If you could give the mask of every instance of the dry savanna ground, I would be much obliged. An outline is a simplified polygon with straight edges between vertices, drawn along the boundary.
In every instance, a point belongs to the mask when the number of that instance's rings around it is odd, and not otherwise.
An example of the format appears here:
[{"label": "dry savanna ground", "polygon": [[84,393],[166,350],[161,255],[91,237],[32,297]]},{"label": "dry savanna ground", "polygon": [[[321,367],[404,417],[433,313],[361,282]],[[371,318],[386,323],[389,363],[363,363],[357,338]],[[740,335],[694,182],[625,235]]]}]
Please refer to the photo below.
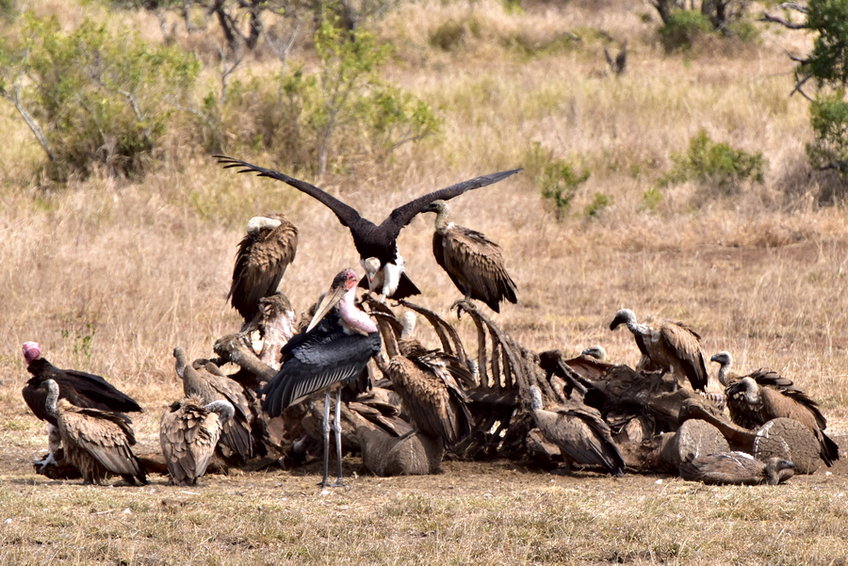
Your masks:
[{"label": "dry savanna ground", "polygon": [[[547,473],[509,462],[445,462],[443,473],[427,477],[374,478],[360,473],[356,457],[345,459],[350,488],[322,493],[316,486],[318,468],[209,475],[198,488],[175,488],[156,476],[146,488],[84,486],[78,481],[53,481],[33,473],[31,462],[45,453],[44,426],[26,411],[19,391],[27,376],[19,344],[38,339],[53,363],[101,374],[139,400],[147,412],[135,421],[141,451],[156,449],[159,416],[181,394],[170,351],[180,345],[193,357],[209,356],[214,338],[238,329],[239,319],[225,302],[234,253],[245,219],[256,213],[282,209],[300,229],[300,247],[281,287],[299,309],[306,309],[339,269],[358,261],[348,234],[324,207],[280,184],[223,170],[209,156],[189,147],[138,182],[118,181],[100,176],[45,191],[33,170],[41,152],[9,103],[0,104],[0,236],[0,332],[6,345],[0,354],[0,563],[133,564],[707,564],[844,564],[848,562],[847,469],[844,463],[777,487],[710,487],[663,476]],[[501,244],[520,292],[519,305],[506,305],[496,320],[525,347],[573,352],[602,343],[613,360],[634,365],[638,355],[629,333],[606,328],[617,308],[683,320],[701,332],[706,351],[730,350],[742,371],[767,365],[790,377],[820,403],[837,441],[848,443],[848,292],[848,229],[843,206],[818,207],[823,181],[805,164],[804,145],[810,138],[807,104],[800,96],[790,97],[792,64],[785,51],[805,52],[809,36],[767,27],[755,43],[705,41],[693,55],[665,55],[655,41],[656,18],[647,4],[620,1],[530,2],[523,12],[507,12],[498,2],[444,3],[425,1],[398,5],[374,29],[398,49],[385,77],[431,104],[444,121],[440,137],[400,149],[388,162],[364,164],[351,175],[329,174],[318,182],[376,221],[398,202],[478,174],[522,165],[534,143],[592,172],[559,221],[532,174],[524,173],[456,200],[454,221],[484,232]],[[763,153],[769,163],[764,182],[730,197],[691,182],[665,187],[656,206],[646,210],[643,197],[699,129],[735,147]],[[446,310],[458,294],[431,256],[432,216],[416,218],[399,238],[408,271],[424,292],[418,301],[442,313],[470,336],[469,323]],[[586,38],[578,46],[531,57],[517,56],[503,37],[542,41],[569,31]],[[428,33],[474,14],[478,32],[453,52],[429,46]],[[101,3],[19,2],[41,13],[58,13],[69,26],[86,16],[109,18]],[[600,31],[629,42],[628,71],[617,79],[605,68]],[[120,16],[152,40],[161,39],[161,27],[153,14],[129,12]],[[610,203],[593,216],[583,212],[601,193]],[[239,73],[262,72],[267,60],[248,61]],[[262,154],[238,156],[273,166]]]}]

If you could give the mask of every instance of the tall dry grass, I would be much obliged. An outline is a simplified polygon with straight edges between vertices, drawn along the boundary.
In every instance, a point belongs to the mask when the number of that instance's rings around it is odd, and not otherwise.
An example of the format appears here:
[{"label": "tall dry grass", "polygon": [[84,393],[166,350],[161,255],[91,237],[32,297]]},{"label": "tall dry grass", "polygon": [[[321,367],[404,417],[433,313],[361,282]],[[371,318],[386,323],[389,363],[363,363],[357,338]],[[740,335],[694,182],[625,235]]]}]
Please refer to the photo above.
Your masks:
[{"label": "tall dry grass", "polygon": [[[574,352],[593,344],[604,344],[613,360],[634,364],[638,354],[628,332],[609,332],[607,325],[618,308],[684,320],[702,333],[707,351],[730,350],[742,371],[768,365],[788,376],[820,402],[836,433],[847,427],[848,297],[844,294],[848,235],[842,207],[817,208],[818,180],[804,168],[803,145],[810,137],[806,104],[790,93],[792,65],[782,48],[803,49],[808,38],[767,27],[757,44],[707,46],[696,56],[665,55],[654,42],[649,8],[632,2],[572,2],[562,7],[533,2],[523,13],[507,14],[498,2],[419,2],[403,4],[376,28],[398,48],[387,77],[431,104],[445,121],[441,137],[399,151],[389,162],[362,165],[350,176],[328,176],[319,183],[375,221],[413,196],[486,172],[522,165],[534,142],[592,173],[559,223],[529,171],[455,200],[454,221],[484,232],[502,245],[519,290],[519,305],[506,305],[496,320],[527,348]],[[180,345],[193,357],[209,356],[214,338],[238,329],[239,318],[225,303],[235,250],[245,220],[255,213],[282,209],[300,229],[300,247],[281,287],[299,309],[306,309],[340,268],[358,263],[348,233],[325,207],[279,183],[226,171],[188,147],[138,183],[96,178],[45,191],[32,173],[42,156],[9,105],[1,105],[0,127],[7,142],[0,149],[0,332],[7,346],[0,351],[0,399],[5,423],[0,439],[10,453],[4,475],[20,486],[35,481],[23,474],[44,445],[40,425],[26,412],[18,394],[26,374],[19,348],[23,340],[39,340],[54,363],[106,375],[150,409],[140,423],[140,443],[155,447],[158,411],[180,394],[170,351]],[[506,474],[507,493],[476,487],[435,503],[416,491],[404,499],[401,485],[443,491],[441,480],[375,480],[368,510],[352,496],[311,504],[312,487],[283,487],[275,478],[212,480],[222,494],[202,504],[167,487],[127,497],[122,490],[107,504],[96,489],[74,494],[72,518],[54,518],[37,537],[21,527],[47,520],[34,511],[5,530],[1,556],[24,564],[36,556],[73,562],[158,563],[150,542],[166,535],[151,524],[172,525],[182,541],[212,546],[216,559],[205,555],[189,561],[231,563],[227,555],[267,563],[269,548],[282,553],[284,563],[410,563],[412,554],[363,540],[401,540],[438,564],[487,562],[486,556],[514,563],[704,563],[712,550],[728,547],[719,562],[764,563],[822,563],[844,551],[843,512],[808,484],[790,491],[779,512],[768,494],[683,487],[662,497],[643,479],[637,492],[605,479],[600,490],[559,477],[544,498],[534,494],[546,480]],[[714,139],[763,154],[770,161],[765,183],[732,198],[702,197],[691,183],[668,188],[654,211],[645,211],[643,196],[702,127]],[[416,300],[456,320],[446,309],[459,295],[431,256],[432,216],[416,218],[399,238],[409,273],[424,293]],[[769,535],[776,523],[821,504],[826,532],[798,546],[786,539],[760,551],[736,529]],[[474,17],[481,33],[446,53],[429,46],[428,35],[445,22]],[[606,73],[600,30],[630,43],[628,71],[618,79]],[[569,31],[582,39],[570,47],[535,57],[514,50],[515,38],[542,44]],[[40,484],[0,500],[4,510],[41,504],[45,487]],[[246,480],[307,492],[289,503],[264,485],[256,488],[273,502],[268,506],[251,495]],[[130,16],[147,37],[157,37],[159,23],[149,13]],[[178,561],[190,548],[174,539],[159,562]],[[598,193],[612,202],[592,219],[582,212]],[[305,510],[301,506],[317,505],[333,517],[328,526]],[[794,526],[791,541],[809,540],[813,523]],[[240,67],[242,76],[274,65],[266,59]],[[101,531],[82,524],[103,511],[109,518]],[[242,513],[230,539],[218,522]],[[118,551],[108,541],[131,538],[131,546]],[[89,9],[82,4],[65,14],[71,21]],[[509,489],[508,483],[530,481],[532,490]],[[169,498],[182,501],[177,525]],[[656,528],[632,525],[636,510],[643,524],[658,521]],[[62,486],[52,485],[48,497],[64,498]],[[274,167],[263,155],[241,156]],[[469,320],[456,322],[470,336]],[[450,467],[443,482],[456,482]]]}]

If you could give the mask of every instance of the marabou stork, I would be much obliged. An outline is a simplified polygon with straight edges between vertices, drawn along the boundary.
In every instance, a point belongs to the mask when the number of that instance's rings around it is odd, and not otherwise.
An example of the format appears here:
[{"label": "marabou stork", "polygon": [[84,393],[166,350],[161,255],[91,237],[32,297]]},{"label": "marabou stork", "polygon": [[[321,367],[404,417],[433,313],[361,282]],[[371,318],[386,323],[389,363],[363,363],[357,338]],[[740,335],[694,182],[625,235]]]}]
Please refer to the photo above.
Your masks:
[{"label": "marabou stork", "polygon": [[231,304],[243,317],[245,324],[250,323],[262,308],[258,301],[262,298],[274,294],[288,266],[295,258],[298,239],[298,229],[280,212],[264,216],[257,216],[250,219],[246,227],[246,233],[239,244],[233,271],[231,287],[228,294]]},{"label": "marabou stork", "polygon": [[[421,293],[405,273],[403,259],[397,250],[397,239],[401,230],[419,213],[435,200],[447,200],[460,195],[467,191],[491,185],[519,171],[514,169],[476,177],[424,195],[396,208],[378,225],[366,219],[355,209],[317,187],[274,170],[265,168],[224,155],[214,155],[225,168],[238,168],[238,172],[256,172],[259,176],[272,178],[284,182],[316,199],[332,210],[341,224],[349,229],[367,275],[361,285],[388,297],[399,299]],[[368,258],[376,258],[378,268],[374,271],[372,261]]]},{"label": "marabou stork", "polygon": [[[322,487],[344,486],[342,475],[341,430],[341,386],[355,380],[361,374],[370,358],[381,351],[381,339],[377,326],[366,313],[354,305],[358,277],[352,269],[345,269],[335,277],[329,290],[321,300],[307,329],[289,340],[283,348],[283,366],[263,389],[264,395],[263,406],[272,418],[281,415],[284,409],[304,399],[315,392],[324,391],[323,436],[324,446]],[[337,480],[331,485],[328,480],[329,444],[331,392],[335,388],[335,410],[333,428],[335,435],[337,463]]]},{"label": "marabou stork", "polygon": [[503,299],[516,304],[517,286],[506,270],[501,248],[482,233],[448,222],[449,206],[444,200],[434,200],[422,212],[436,212],[433,251],[436,261],[445,271],[466,300],[471,298],[483,301],[495,312],[499,312],[499,304]]},{"label": "marabou stork", "polygon": [[42,357],[42,348],[37,342],[27,341],[22,346],[22,351],[27,364],[27,370],[32,376],[22,390],[22,395],[27,405],[38,419],[48,422],[48,454],[46,458],[35,463],[40,469],[55,462],[55,454],[61,444],[55,417],[46,410],[45,403],[48,390],[41,386],[46,380],[51,379],[57,383],[60,397],[67,399],[74,405],[81,408],[90,408],[121,413],[128,412],[142,412],[141,408],[136,401],[110,384],[102,377],[81,371],[58,368]]}]

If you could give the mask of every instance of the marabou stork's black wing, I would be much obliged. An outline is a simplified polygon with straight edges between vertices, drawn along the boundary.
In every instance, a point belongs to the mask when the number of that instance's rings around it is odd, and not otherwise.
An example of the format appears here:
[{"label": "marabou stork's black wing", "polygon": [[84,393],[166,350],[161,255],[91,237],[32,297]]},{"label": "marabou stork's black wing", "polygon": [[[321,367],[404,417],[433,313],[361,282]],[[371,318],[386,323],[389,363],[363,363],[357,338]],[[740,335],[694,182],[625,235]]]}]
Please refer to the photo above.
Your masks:
[{"label": "marabou stork's black wing", "polygon": [[53,379],[59,386],[61,398],[65,398],[77,407],[119,412],[142,412],[143,410],[134,399],[116,388],[102,377],[82,371],[57,368],[44,358],[38,358],[29,365],[28,370],[34,377],[29,380],[21,392],[25,401],[36,416],[42,420],[48,420],[44,406],[47,394],[41,385],[46,379]]},{"label": "marabou stork's black wing", "polygon": [[312,331],[296,335],[283,348],[284,363],[281,369],[268,383],[263,390],[265,397],[262,405],[271,417],[278,416],[287,407],[316,392],[357,377],[372,356],[380,351],[381,343],[379,331],[367,335],[343,333],[336,314],[329,314]]},{"label": "marabou stork's black wing", "polygon": [[380,228],[396,239],[401,229],[408,224],[414,217],[435,200],[448,200],[460,195],[469,190],[480,188],[493,184],[520,171],[522,168],[518,168],[476,177],[421,196],[393,210],[387,218],[381,223]]},{"label": "marabou stork's black wing", "polygon": [[369,221],[362,217],[360,213],[353,208],[319,188],[307,182],[289,176],[275,170],[262,167],[224,155],[214,155],[218,162],[223,164],[224,168],[237,168],[238,173],[255,172],[261,177],[267,177],[281,181],[315,198],[334,212],[341,224],[349,228],[353,231],[358,230],[363,225],[374,225]]}]

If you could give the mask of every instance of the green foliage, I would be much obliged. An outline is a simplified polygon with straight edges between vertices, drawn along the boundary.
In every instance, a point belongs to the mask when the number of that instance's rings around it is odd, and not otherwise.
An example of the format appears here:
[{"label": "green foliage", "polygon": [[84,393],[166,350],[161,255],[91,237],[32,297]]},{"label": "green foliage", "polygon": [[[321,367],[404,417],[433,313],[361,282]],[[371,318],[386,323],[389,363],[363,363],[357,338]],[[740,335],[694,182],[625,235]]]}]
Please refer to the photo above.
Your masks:
[{"label": "green foliage", "polygon": [[61,331],[61,336],[66,343],[69,339],[72,343],[72,351],[74,363],[85,366],[90,365],[91,358],[93,353],[93,342],[96,331],[96,326],[92,323],[86,323],[83,330],[71,330],[65,329]]},{"label": "green foliage", "polygon": [[661,42],[666,52],[683,51],[690,50],[699,37],[713,32],[713,27],[709,18],[700,12],[688,10],[677,10],[670,13],[667,20],[658,30]]},{"label": "green foliage", "polygon": [[676,153],[672,155],[673,166],[671,171],[660,180],[660,186],[688,181],[693,181],[705,184],[715,184],[723,194],[731,194],[738,191],[742,183],[748,181],[762,183],[767,162],[760,152],[750,153],[732,147],[725,143],[715,142],[711,140],[705,131],[701,130],[690,142],[688,150],[682,153]]},{"label": "green foliage", "polygon": [[401,145],[438,133],[440,122],[428,104],[379,78],[378,70],[389,54],[388,46],[379,44],[371,34],[359,30],[352,32],[325,22],[315,31],[315,44],[321,63],[316,71],[309,72],[299,65],[293,65],[283,70],[271,80],[264,76],[233,83],[223,99],[210,95],[203,109],[204,142],[210,149],[226,141],[253,149],[270,151],[278,157],[277,162],[295,170],[308,170],[320,176],[328,169],[342,169],[355,159],[367,154],[378,160],[383,159]]},{"label": "green foliage", "polygon": [[113,175],[126,176],[143,173],[150,156],[162,139],[169,125],[174,105],[187,98],[200,67],[191,56],[175,48],[149,45],[127,31],[113,35],[100,25],[85,20],[76,30],[64,33],[55,19],[40,20],[27,13],[19,43],[1,45],[5,56],[3,94],[11,99],[10,89],[16,88],[18,93],[17,105],[30,113],[35,127],[30,124],[48,154],[47,172],[51,178],[62,181],[72,174],[87,176],[99,165]]},{"label": "green foliage", "polygon": [[817,33],[812,52],[805,62],[799,63],[798,72],[801,76],[812,75],[820,85],[827,84],[838,87],[844,86],[848,81],[848,0],[811,0],[808,5],[806,27]]},{"label": "green foliage", "polygon": [[648,211],[655,211],[663,199],[663,193],[656,187],[650,187],[642,194],[642,209]]},{"label": "green foliage", "polygon": [[844,174],[848,173],[848,103],[844,99],[844,93],[841,89],[832,95],[821,95],[814,100],[810,107],[811,123],[814,135],[814,141],[807,144],[806,150],[813,167],[824,168],[832,167]]},{"label": "green foliage", "polygon": [[568,162],[562,159],[555,158],[551,150],[543,149],[537,141],[524,159],[528,173],[532,175],[541,188],[542,197],[552,202],[557,219],[561,220],[568,211],[579,187],[591,176],[588,170],[579,171]]},{"label": "green foliage", "polygon": [[602,193],[596,193],[591,203],[586,206],[584,210],[585,216],[589,218],[595,218],[601,215],[604,209],[608,208],[612,203],[611,197]]}]

